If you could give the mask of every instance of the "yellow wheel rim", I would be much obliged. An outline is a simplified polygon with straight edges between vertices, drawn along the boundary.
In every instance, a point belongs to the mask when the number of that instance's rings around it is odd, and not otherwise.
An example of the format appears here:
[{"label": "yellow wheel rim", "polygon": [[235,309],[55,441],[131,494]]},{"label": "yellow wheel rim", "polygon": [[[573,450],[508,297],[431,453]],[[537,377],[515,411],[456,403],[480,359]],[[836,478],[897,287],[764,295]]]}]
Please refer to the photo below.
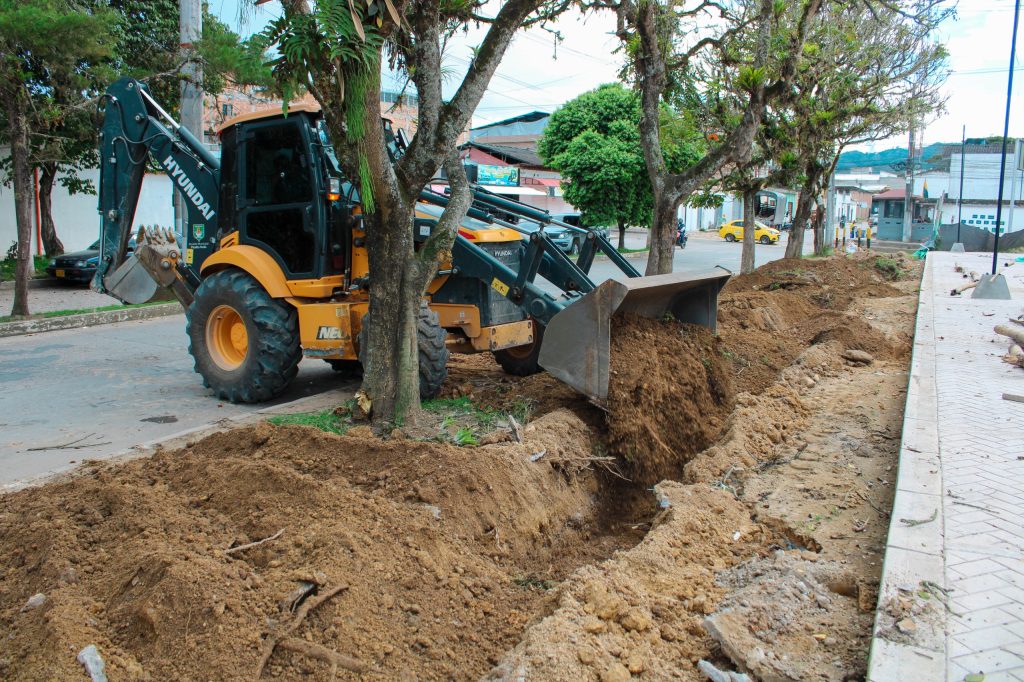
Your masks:
[{"label": "yellow wheel rim", "polygon": [[214,309],[208,319],[206,327],[206,339],[211,358],[217,366],[224,370],[235,370],[244,362],[248,349],[248,334],[243,320],[238,312],[229,305],[221,305]]}]

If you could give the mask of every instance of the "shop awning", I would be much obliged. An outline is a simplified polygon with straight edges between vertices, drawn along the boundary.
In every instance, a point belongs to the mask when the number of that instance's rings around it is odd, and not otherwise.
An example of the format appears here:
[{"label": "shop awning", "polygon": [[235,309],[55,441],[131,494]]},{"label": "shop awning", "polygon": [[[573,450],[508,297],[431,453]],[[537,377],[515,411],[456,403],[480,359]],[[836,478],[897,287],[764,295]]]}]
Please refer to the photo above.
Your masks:
[{"label": "shop awning", "polygon": [[542,178],[532,177],[530,178],[526,178],[531,184],[535,183],[547,187],[552,187],[559,188],[562,180],[555,178]]}]

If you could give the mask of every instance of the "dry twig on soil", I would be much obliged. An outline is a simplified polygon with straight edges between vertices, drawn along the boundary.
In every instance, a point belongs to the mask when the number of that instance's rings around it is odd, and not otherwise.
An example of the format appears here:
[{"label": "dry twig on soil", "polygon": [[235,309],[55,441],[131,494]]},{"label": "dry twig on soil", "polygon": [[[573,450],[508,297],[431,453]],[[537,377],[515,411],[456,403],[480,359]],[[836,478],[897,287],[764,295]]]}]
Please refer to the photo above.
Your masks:
[{"label": "dry twig on soil", "polygon": [[256,541],[233,547],[224,550],[225,554],[230,555],[275,540],[281,536],[285,529],[283,528],[276,533],[266,538]]},{"label": "dry twig on soil", "polygon": [[[339,593],[348,589],[348,584],[341,584],[318,596],[307,600],[300,606],[293,621],[279,634],[270,633],[265,643],[263,653],[256,671],[255,680],[260,678],[276,647],[280,646],[287,649],[325,660],[322,656],[323,652],[330,652],[331,656],[332,670],[335,664],[356,672],[364,671],[367,667],[358,661],[323,647],[312,647],[301,651],[283,644],[287,640],[291,643],[296,638],[290,637],[298,628],[309,613]],[[318,653],[311,653],[315,649]]]},{"label": "dry twig on soil", "polygon": [[321,660],[331,665],[331,677],[335,677],[338,667],[354,672],[363,672],[367,669],[366,665],[354,658],[342,654],[318,644],[294,637],[285,637],[277,642],[277,646],[283,649]]}]

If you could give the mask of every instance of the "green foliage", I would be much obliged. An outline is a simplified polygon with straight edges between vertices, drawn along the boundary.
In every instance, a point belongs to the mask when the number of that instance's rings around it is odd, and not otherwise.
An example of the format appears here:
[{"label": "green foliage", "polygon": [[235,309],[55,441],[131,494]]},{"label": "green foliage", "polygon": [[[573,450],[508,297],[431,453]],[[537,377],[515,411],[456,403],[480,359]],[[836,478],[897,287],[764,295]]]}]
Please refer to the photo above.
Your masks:
[{"label": "green foliage", "polygon": [[650,221],[653,201],[641,147],[638,127],[640,108],[637,95],[618,84],[608,84],[579,96],[554,112],[538,145],[538,152],[551,167],[559,171],[567,182],[563,184],[566,200],[581,211],[584,222],[591,225],[646,224]]},{"label": "green foliage", "polygon": [[889,280],[898,280],[903,275],[903,271],[898,260],[890,257],[880,256],[875,259],[874,266],[877,270],[886,276]]},{"label": "green foliage", "polygon": [[[17,261],[15,257],[8,257],[0,261],[0,281],[9,281],[14,279],[15,272]],[[43,256],[34,256],[34,265],[35,273],[37,278],[45,277],[45,268],[47,267],[49,259]]]},{"label": "green foliage", "polygon": [[[111,65],[118,75],[145,79],[156,100],[175,117],[180,105],[180,79],[179,68],[185,56],[180,47],[179,0],[106,0],[119,19],[113,33],[114,44]],[[273,82],[264,52],[264,45],[258,37],[244,41],[208,10],[208,5],[203,3],[202,37],[194,47],[195,56],[202,66],[202,87],[207,94],[218,95],[231,83],[269,88]]]},{"label": "green foliage", "polygon": [[453,439],[456,444],[462,446],[475,446],[479,445],[479,440],[473,430],[468,427],[463,427],[458,429]]},{"label": "green foliage", "polygon": [[[592,225],[647,225],[651,219],[653,199],[640,139],[639,124],[641,113],[638,95],[619,84],[607,84],[579,96],[554,112],[538,145],[538,153],[568,181],[564,186],[566,200],[582,211],[584,223]],[[661,128],[662,146],[670,168],[680,169],[696,163],[704,151],[702,142],[694,127],[686,117],[667,109],[662,113]]]}]

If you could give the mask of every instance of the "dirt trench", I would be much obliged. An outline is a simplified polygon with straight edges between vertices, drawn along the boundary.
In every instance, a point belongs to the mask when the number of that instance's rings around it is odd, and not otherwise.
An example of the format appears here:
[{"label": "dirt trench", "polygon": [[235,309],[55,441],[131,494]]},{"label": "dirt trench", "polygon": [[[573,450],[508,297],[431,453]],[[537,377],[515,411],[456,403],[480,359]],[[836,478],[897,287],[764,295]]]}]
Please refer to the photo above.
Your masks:
[{"label": "dirt trench", "polygon": [[[718,336],[669,321],[619,319],[609,413],[597,409],[546,374],[514,379],[480,356],[454,360],[445,392],[500,411],[532,410],[519,444],[502,427],[494,444],[470,448],[398,437],[382,441],[355,428],[344,436],[266,424],[212,436],[183,450],[110,466],[92,465],[72,479],[0,497],[0,622],[9,636],[0,640],[0,677],[7,679],[78,679],[84,672],[74,656],[89,643],[99,647],[111,679],[332,679],[332,660],[339,679],[700,679],[700,661],[769,679],[857,679],[863,672],[887,525],[919,268],[904,261],[902,280],[890,282],[870,259],[837,258],[817,261],[779,261],[731,282],[721,296]],[[848,348],[874,354],[871,366],[852,366],[841,357]]]}]

